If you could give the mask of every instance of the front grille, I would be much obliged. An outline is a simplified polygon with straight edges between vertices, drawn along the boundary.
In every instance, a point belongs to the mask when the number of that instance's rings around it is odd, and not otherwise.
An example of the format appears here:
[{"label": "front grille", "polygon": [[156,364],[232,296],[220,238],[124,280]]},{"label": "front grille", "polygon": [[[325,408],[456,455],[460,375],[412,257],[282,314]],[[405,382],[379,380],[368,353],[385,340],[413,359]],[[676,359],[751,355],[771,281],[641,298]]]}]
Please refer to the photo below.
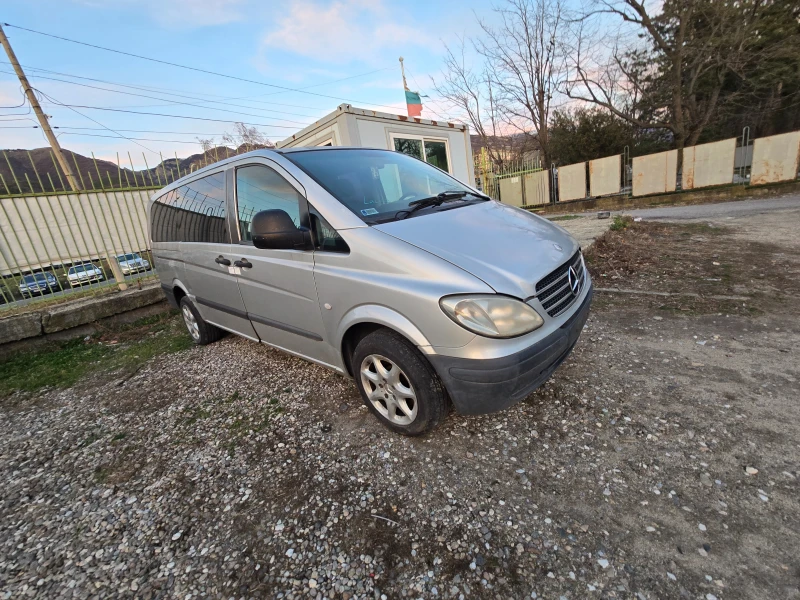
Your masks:
[{"label": "front grille", "polygon": [[537,283],[536,292],[538,299],[550,317],[556,317],[567,309],[577,298],[570,287],[568,273],[571,266],[575,270],[579,284],[578,295],[583,288],[586,276],[580,249],[567,261]]}]

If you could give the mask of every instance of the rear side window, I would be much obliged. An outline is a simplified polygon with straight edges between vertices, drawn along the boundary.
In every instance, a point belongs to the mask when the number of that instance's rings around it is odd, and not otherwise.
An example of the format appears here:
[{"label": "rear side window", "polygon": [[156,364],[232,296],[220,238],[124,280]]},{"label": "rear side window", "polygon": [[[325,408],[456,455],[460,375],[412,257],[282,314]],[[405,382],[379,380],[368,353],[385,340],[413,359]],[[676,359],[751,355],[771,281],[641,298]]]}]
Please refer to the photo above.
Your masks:
[{"label": "rear side window", "polygon": [[224,171],[207,176],[184,185],[160,197],[154,202],[151,211],[153,242],[162,242],[231,243],[226,221],[226,200]]},{"label": "rear side window", "polygon": [[236,186],[239,228],[242,242],[252,242],[250,225],[255,214],[262,211],[276,209],[283,210],[289,215],[296,226],[300,227],[300,202],[303,197],[290,183],[274,170],[266,166],[260,165],[253,165],[237,168],[236,173]]}]

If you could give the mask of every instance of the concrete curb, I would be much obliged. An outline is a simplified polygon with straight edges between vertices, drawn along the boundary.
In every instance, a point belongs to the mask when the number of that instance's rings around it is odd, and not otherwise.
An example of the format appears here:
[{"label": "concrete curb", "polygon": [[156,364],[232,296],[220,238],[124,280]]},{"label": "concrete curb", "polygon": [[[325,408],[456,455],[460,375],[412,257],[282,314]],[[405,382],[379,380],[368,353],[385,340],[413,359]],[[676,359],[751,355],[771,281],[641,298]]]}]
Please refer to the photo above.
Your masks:
[{"label": "concrete curb", "polygon": [[35,313],[27,313],[0,319],[0,344],[3,344],[42,335],[42,313],[37,312]]},{"label": "concrete curb", "polygon": [[62,331],[88,324],[115,315],[158,303],[164,300],[164,294],[159,284],[151,284],[140,289],[132,289],[96,298],[87,299],[43,309],[42,310],[4,318],[0,318],[0,344],[4,344]]},{"label": "concrete curb", "polygon": [[626,210],[671,205],[688,205],[720,203],[735,200],[762,198],[768,198],[800,192],[800,180],[760,186],[733,185],[722,187],[692,190],[659,195],[632,197],[621,195],[577,200],[541,206],[523,207],[527,210],[543,215],[573,213],[592,211]]}]

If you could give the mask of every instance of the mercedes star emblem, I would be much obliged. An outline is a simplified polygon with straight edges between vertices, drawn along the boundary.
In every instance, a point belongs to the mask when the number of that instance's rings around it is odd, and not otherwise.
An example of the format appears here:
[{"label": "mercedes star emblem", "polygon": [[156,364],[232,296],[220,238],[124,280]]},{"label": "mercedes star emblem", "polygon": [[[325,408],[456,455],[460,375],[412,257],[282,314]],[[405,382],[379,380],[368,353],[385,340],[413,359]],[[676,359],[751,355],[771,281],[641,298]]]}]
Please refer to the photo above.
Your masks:
[{"label": "mercedes star emblem", "polygon": [[568,281],[569,287],[573,295],[577,296],[579,292],[581,283],[579,278],[574,268],[571,265],[568,271]]}]

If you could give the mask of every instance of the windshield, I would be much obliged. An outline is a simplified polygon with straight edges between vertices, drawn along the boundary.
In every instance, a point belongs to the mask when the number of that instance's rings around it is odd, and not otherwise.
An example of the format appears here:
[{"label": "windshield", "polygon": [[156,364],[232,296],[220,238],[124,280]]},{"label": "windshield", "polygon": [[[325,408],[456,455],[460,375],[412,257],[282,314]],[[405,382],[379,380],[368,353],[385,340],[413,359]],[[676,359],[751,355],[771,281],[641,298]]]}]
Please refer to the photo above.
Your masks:
[{"label": "windshield", "polygon": [[140,258],[137,254],[126,254],[124,255],[120,255],[116,258],[120,261],[133,261]]},{"label": "windshield", "polygon": [[71,268],[70,271],[77,273],[88,271],[92,269],[92,265],[82,264],[83,265],[78,265]]},{"label": "windshield", "polygon": [[46,275],[42,273],[40,273],[33,275],[27,275],[23,277],[24,282],[29,283],[34,283],[35,281],[40,282],[45,282],[47,279]]},{"label": "windshield", "polygon": [[414,201],[434,197],[443,192],[466,192],[466,201],[482,198],[451,176],[415,158],[396,152],[377,150],[344,149],[338,150],[303,151],[288,153],[284,156],[305,171],[355,214],[368,224],[408,217],[409,210],[415,206]]}]

